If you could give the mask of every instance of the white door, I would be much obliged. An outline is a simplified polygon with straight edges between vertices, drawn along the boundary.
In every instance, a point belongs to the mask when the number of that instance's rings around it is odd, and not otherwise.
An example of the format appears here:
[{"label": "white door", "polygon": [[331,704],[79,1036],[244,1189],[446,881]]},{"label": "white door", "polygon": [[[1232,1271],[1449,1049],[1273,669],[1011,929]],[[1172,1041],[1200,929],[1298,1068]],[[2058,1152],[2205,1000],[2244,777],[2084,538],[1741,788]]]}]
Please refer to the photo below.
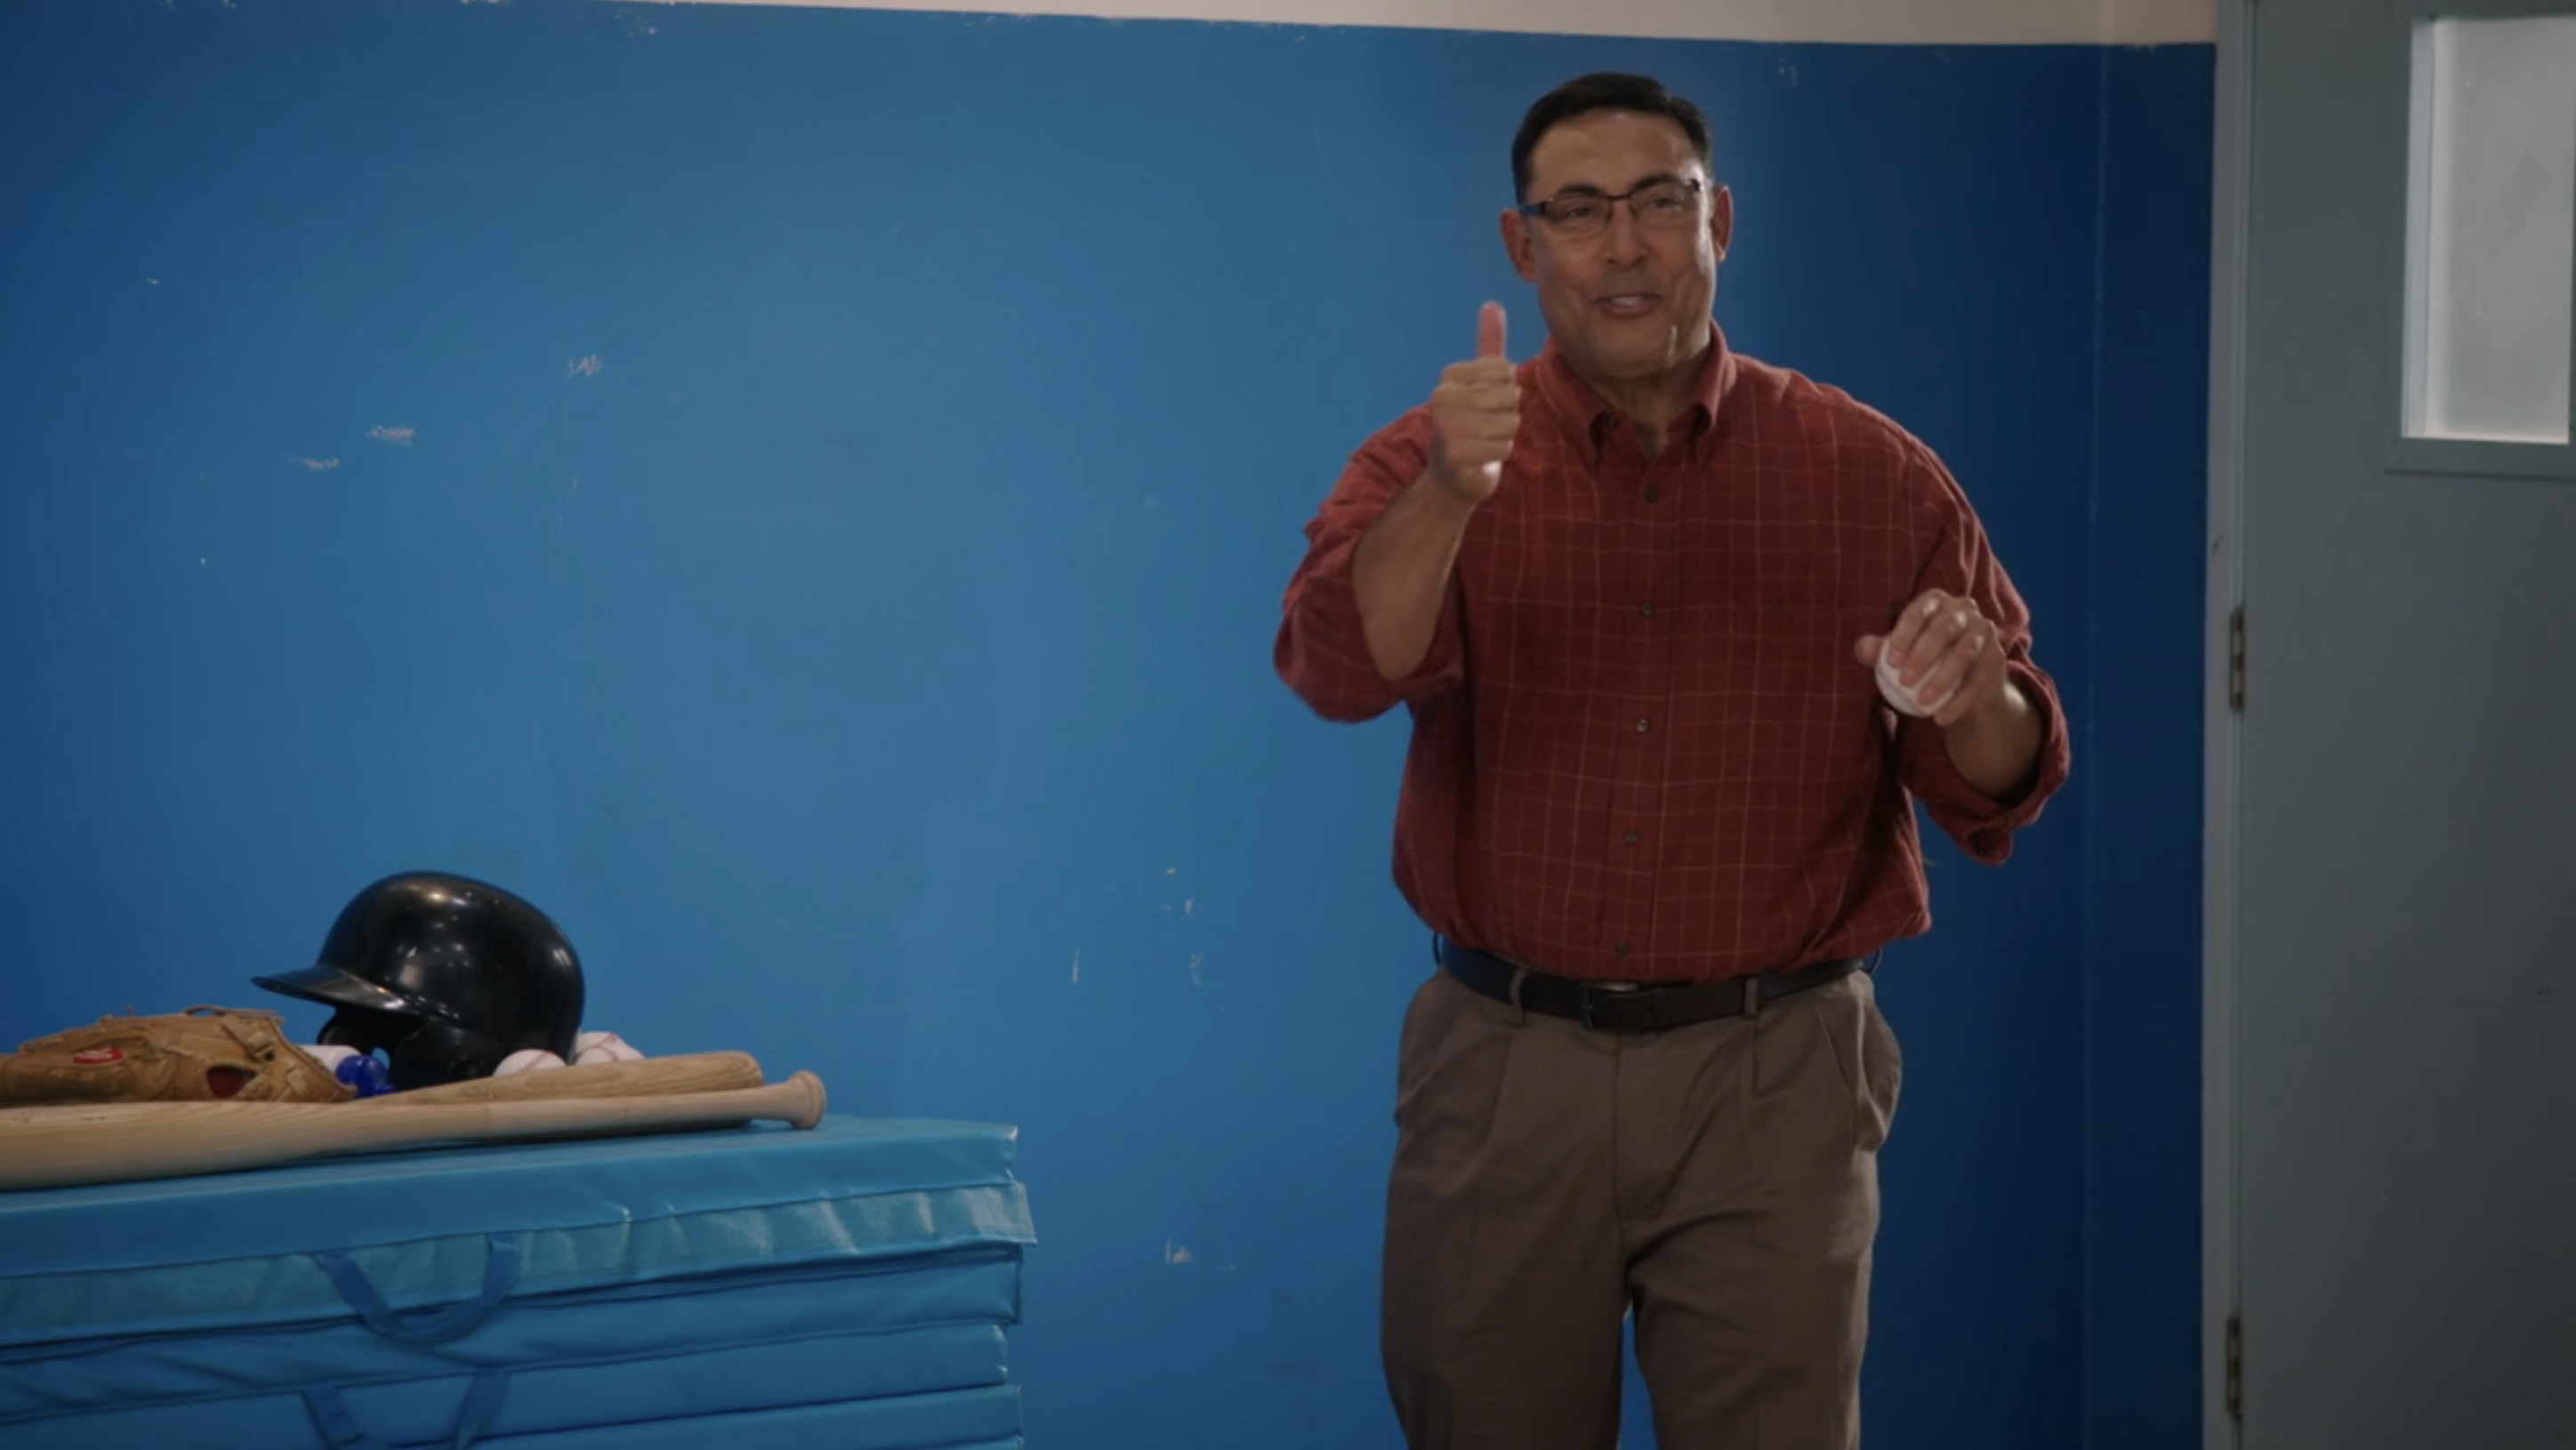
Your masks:
[{"label": "white door", "polygon": [[2209,1442],[2257,1450],[2535,1450],[2576,1446],[2576,468],[2568,443],[2570,295],[2576,272],[2576,1],[2228,0],[2222,15],[2220,213],[2219,266],[2214,602],[2241,599],[2245,640],[2242,709],[2213,705],[2211,948],[2213,1339],[2230,1308],[2242,1317],[2241,1416],[2228,1416],[2214,1374]]}]

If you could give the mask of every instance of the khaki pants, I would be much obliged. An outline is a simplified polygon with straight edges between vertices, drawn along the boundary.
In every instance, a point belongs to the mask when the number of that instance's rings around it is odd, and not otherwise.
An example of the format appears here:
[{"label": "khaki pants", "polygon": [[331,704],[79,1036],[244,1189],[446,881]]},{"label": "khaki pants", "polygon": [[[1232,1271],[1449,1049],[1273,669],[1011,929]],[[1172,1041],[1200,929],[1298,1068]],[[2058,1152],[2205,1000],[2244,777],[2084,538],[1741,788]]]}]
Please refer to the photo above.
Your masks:
[{"label": "khaki pants", "polygon": [[1858,1444],[1858,1385],[1878,1203],[1875,1159],[1896,1108],[1902,1063],[1867,974],[1856,974],[1769,1004],[1761,1013],[1652,1034],[1613,1035],[1490,1000],[1435,972],[1407,1011],[1399,1054],[1398,1145],[1390,1182],[1383,1264],[1382,1357],[1398,1416],[1415,1450],[1610,1450],[1617,1443],[1622,1318],[1630,1313],[1661,1450],[1848,1450]]}]

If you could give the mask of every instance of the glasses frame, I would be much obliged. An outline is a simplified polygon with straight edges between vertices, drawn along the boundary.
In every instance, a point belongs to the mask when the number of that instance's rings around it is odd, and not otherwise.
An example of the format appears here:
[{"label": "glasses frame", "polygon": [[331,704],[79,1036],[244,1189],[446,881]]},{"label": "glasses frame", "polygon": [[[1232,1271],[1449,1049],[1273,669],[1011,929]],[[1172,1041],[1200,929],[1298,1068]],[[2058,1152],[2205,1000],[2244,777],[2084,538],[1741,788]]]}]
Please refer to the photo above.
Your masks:
[{"label": "glasses frame", "polygon": [[1698,177],[1682,178],[1666,176],[1643,181],[1626,192],[1614,194],[1580,188],[1561,192],[1538,201],[1517,203],[1513,210],[1525,219],[1542,223],[1561,232],[1567,232],[1567,224],[1549,215],[1547,209],[1556,202],[1577,200],[1604,203],[1605,209],[1598,231],[1583,230],[1567,233],[1573,235],[1595,235],[1608,230],[1620,203],[1626,203],[1631,217],[1642,229],[1653,226],[1637,208],[1634,199],[1641,194],[1677,186],[1695,202],[1711,193],[1708,184]]}]

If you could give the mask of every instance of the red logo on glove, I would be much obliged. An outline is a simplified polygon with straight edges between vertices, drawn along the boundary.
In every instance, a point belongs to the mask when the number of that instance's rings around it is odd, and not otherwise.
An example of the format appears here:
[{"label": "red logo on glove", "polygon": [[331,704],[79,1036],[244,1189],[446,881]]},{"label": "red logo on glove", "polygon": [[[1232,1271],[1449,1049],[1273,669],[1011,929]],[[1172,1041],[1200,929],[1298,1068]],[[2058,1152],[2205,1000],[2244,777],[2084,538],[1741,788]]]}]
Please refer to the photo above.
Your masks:
[{"label": "red logo on glove", "polygon": [[80,1065],[101,1065],[110,1064],[123,1060],[125,1055],[121,1049],[103,1046],[84,1050],[72,1055],[71,1062]]}]

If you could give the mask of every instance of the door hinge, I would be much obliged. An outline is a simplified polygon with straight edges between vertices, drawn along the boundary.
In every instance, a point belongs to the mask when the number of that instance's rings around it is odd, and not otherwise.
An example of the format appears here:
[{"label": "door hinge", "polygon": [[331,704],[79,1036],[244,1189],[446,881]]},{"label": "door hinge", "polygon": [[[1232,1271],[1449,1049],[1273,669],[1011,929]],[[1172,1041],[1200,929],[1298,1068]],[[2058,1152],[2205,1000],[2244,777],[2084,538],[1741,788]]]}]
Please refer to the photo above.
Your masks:
[{"label": "door hinge", "polygon": [[2230,636],[2229,703],[2232,711],[2241,713],[2245,705],[2246,682],[2246,642],[2247,634],[2244,608],[2240,605],[2232,611],[2230,623]]},{"label": "door hinge", "polygon": [[2241,1316],[2231,1315],[2226,1323],[2225,1346],[2225,1397],[2227,1414],[2232,1421],[2241,1421],[2243,1413],[2243,1340]]}]

